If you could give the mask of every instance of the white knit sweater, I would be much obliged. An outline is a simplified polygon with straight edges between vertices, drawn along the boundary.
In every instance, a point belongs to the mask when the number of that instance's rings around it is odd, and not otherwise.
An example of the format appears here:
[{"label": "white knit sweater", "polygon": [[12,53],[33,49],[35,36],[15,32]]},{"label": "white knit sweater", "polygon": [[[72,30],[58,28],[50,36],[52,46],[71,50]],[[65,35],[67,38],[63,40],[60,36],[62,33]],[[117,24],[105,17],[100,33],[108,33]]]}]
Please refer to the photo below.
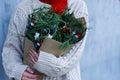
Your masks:
[{"label": "white knit sweater", "polygon": [[[7,74],[9,77],[13,77],[17,80],[21,80],[22,75],[27,66],[23,64],[23,51],[24,41],[24,37],[20,36],[21,35],[25,35],[25,31],[27,22],[28,14],[32,13],[32,10],[41,6],[46,6],[50,7],[50,5],[48,5],[39,1],[40,0],[23,0],[17,7],[11,19],[9,26],[7,38],[4,46],[2,55],[3,59],[3,65]],[[58,57],[55,56],[51,54],[44,52],[41,51],[40,54],[38,61],[34,64],[34,68],[40,72],[46,74],[46,76],[44,76],[42,80],[81,80],[80,73],[80,64],[79,64],[81,56],[83,52],[84,47],[86,40],[87,32],[86,35],[83,40],[78,43],[66,54],[62,56]],[[85,17],[88,25],[88,16],[87,7],[84,1],[82,0],[68,0],[68,8],[69,6],[71,8],[70,12],[74,12],[74,14],[76,18]]]}]

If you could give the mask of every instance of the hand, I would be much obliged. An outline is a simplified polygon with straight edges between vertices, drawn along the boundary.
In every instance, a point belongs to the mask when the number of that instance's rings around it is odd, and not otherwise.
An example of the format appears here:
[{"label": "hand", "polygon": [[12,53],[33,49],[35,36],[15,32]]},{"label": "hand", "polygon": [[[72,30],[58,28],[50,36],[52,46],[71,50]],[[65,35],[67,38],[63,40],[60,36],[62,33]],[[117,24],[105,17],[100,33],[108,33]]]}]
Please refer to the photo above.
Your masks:
[{"label": "hand", "polygon": [[39,74],[34,74],[34,70],[30,69],[32,68],[27,67],[22,76],[21,80],[38,80],[43,76]]},{"label": "hand", "polygon": [[31,49],[29,52],[30,62],[28,62],[32,65],[36,64],[34,63],[37,62],[39,55],[34,49]]}]

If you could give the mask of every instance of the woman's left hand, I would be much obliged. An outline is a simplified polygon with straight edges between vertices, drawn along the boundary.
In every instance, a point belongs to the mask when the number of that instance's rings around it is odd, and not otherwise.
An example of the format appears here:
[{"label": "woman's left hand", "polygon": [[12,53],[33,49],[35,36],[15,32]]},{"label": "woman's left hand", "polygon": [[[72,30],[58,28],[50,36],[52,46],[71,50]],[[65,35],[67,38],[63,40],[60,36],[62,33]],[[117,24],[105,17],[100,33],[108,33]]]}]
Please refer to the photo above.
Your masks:
[{"label": "woman's left hand", "polygon": [[30,63],[32,65],[33,65],[37,62],[39,55],[34,49],[32,49],[29,51]]}]

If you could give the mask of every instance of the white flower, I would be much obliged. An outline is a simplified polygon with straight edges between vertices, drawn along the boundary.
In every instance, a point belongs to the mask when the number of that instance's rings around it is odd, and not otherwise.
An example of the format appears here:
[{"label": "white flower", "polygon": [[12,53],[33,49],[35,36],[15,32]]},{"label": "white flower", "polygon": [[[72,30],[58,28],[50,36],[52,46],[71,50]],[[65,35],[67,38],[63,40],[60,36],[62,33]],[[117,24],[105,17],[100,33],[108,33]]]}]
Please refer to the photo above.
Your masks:
[{"label": "white flower", "polygon": [[41,34],[36,32],[34,36],[34,37],[36,41],[39,37],[40,35]]},{"label": "white flower", "polygon": [[31,26],[34,26],[34,23],[31,22]]},{"label": "white flower", "polygon": [[75,35],[76,33],[76,31],[73,31],[72,34]]},{"label": "white flower", "polygon": [[50,38],[50,40],[53,36],[49,34],[48,33],[48,38]]}]

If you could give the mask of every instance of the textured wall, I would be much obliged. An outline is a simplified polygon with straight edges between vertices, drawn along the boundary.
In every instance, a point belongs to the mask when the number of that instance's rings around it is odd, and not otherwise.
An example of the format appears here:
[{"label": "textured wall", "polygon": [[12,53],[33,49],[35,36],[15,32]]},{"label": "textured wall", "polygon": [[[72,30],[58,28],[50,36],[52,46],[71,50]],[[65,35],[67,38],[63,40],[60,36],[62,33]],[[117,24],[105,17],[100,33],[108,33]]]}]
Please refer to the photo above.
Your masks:
[{"label": "textured wall", "polygon": [[89,30],[89,34],[88,37],[85,51],[82,58],[81,65],[82,76],[82,80],[120,80],[120,0],[85,0],[88,6],[89,12],[89,18],[91,30]]},{"label": "textured wall", "polygon": [[0,0],[0,80],[8,80],[7,76],[6,76],[4,71],[3,68],[2,63],[2,59],[1,54],[3,45],[6,35],[9,21],[11,14],[15,6],[17,5],[18,1],[21,1],[19,0]]}]

